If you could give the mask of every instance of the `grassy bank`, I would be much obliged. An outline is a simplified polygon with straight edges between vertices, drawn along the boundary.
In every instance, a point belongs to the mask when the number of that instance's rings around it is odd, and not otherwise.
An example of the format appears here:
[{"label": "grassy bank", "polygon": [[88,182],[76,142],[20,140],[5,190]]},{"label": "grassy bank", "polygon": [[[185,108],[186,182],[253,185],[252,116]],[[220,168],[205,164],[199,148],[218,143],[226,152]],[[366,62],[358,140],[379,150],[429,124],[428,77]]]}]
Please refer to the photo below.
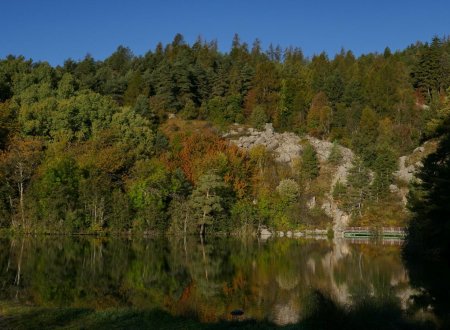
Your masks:
[{"label": "grassy bank", "polygon": [[68,308],[40,308],[15,306],[0,304],[0,329],[7,329],[148,329],[437,329],[436,323],[430,321],[416,319],[411,315],[407,315],[394,304],[387,303],[381,304],[373,300],[363,301],[357,306],[351,307],[344,307],[336,305],[333,301],[316,291],[311,297],[311,305],[303,319],[299,323],[282,326],[277,325],[267,321],[245,320],[226,320],[215,323],[200,323],[194,314],[188,317],[173,316],[162,310],[143,310],[128,308],[110,309],[99,311],[92,309]]}]

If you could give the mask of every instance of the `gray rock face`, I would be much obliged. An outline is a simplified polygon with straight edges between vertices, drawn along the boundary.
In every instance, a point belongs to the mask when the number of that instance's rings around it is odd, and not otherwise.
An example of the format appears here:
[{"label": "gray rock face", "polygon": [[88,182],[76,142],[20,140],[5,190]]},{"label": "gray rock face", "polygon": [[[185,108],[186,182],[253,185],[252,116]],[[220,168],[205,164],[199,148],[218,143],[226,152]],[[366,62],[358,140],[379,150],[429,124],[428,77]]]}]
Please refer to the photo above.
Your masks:
[{"label": "gray rock face", "polygon": [[244,149],[250,149],[258,145],[264,146],[267,150],[272,152],[276,155],[275,160],[282,163],[290,163],[301,155],[302,147],[300,144],[300,138],[296,135],[292,133],[275,133],[271,123],[267,123],[264,128],[264,131],[259,131],[252,128],[247,129],[246,131],[242,129],[237,132],[244,134],[236,139],[232,138],[235,134],[231,134],[234,130],[227,133],[223,136],[231,139],[231,142]]},{"label": "gray rock face", "polygon": [[[342,183],[346,183],[348,170],[352,167],[352,162],[354,157],[354,153],[349,149],[342,146],[338,146],[339,149],[342,156],[342,159],[336,171],[332,181],[332,186],[334,186],[338,180]],[[320,161],[323,162],[327,161],[333,147],[333,143],[315,138],[310,136],[306,136],[306,138],[316,151],[317,154]]]},{"label": "gray rock face", "polygon": [[[412,159],[417,160],[417,158],[422,159],[428,155],[424,146],[429,142],[425,142],[422,146],[416,147],[411,155],[401,156],[398,161],[398,170],[393,173],[396,179],[405,183],[410,183],[414,179],[415,175],[418,171],[423,165],[421,160],[416,161],[414,164],[406,165],[412,162]],[[391,185],[389,190],[393,193],[397,193],[400,197],[404,205],[408,204],[407,203],[407,197],[409,190],[407,186],[395,189],[391,189]]]},{"label": "gray rock face", "polygon": [[[253,128],[247,128],[236,126],[223,136],[227,138],[238,147],[249,150],[258,145],[264,146],[269,152],[273,153],[275,160],[280,163],[293,165],[294,161],[301,156],[303,149],[300,137],[293,133],[279,133],[275,132],[271,123],[264,125],[264,130],[260,131]],[[332,196],[332,192],[335,185],[338,181],[344,184],[346,183],[349,170],[352,166],[352,162],[355,156],[351,150],[342,146],[337,146],[339,147],[342,158],[333,175],[329,192],[325,194],[324,200],[311,199],[307,204],[308,208],[318,207],[317,203],[322,203],[319,206],[327,215],[333,219],[333,227],[335,234],[339,235],[343,228],[348,226],[350,219],[350,215],[340,209]],[[423,165],[420,160],[428,154],[430,148],[424,148],[428,142],[426,142],[423,146],[417,147],[414,151],[412,155],[399,157],[399,168],[394,174],[397,180],[408,183],[413,179],[415,174]],[[316,151],[320,162],[326,162],[333,147],[333,143],[315,138],[310,136],[304,136]],[[401,185],[393,185],[389,187],[391,194],[397,194],[405,205],[407,200],[408,188]],[[288,236],[281,232],[276,232],[272,233],[267,230],[261,232],[261,236],[266,235],[267,238],[269,235]],[[290,234],[294,237],[301,237],[303,233],[294,232]],[[375,176],[371,173],[372,178]]]},{"label": "gray rock face", "polygon": [[[432,145],[437,142],[427,141],[420,146],[414,149],[414,151],[409,155],[401,156],[398,161],[398,171],[394,172],[394,176],[399,180],[408,183],[413,179],[415,175],[418,171],[423,165],[422,160],[432,152],[435,150]],[[430,146],[427,148],[425,147]]]},{"label": "gray rock face", "polygon": [[333,144],[330,142],[318,139],[314,137],[308,136],[305,137],[314,148],[320,161],[323,162],[327,160],[331,151]]},{"label": "gray rock face", "polygon": [[[273,152],[276,161],[281,163],[293,165],[291,164],[302,155],[303,148],[300,142],[300,137],[293,133],[275,133],[272,124],[269,123],[264,126],[264,131],[259,131],[253,128],[244,129],[240,128],[236,129],[239,134],[233,134],[236,130],[229,131],[226,136],[230,138],[231,142],[242,148],[249,150],[258,145],[264,146],[268,151]],[[339,146],[342,155],[342,159],[333,177],[329,193],[326,196],[326,200],[321,207],[325,212],[329,216],[334,220],[334,230],[338,231],[343,227],[347,226],[350,218],[348,214],[339,209],[332,197],[332,191],[336,182],[346,183],[348,170],[351,168],[354,155],[351,150],[342,146]],[[315,138],[310,136],[304,136],[316,151],[320,162],[326,162],[333,147],[333,143]],[[316,207],[316,198],[308,202],[308,207],[312,208]],[[280,233],[277,235],[285,235]]]},{"label": "gray rock face", "polygon": [[416,170],[415,166],[412,165],[406,166],[407,156],[403,156],[399,158],[399,170],[395,172],[394,173],[394,177],[395,176],[400,180],[409,183],[413,178]]},{"label": "gray rock face", "polygon": [[330,194],[327,194],[327,200],[326,202],[322,204],[322,208],[327,215],[333,219],[333,229],[335,233],[337,233],[341,232],[344,228],[348,226],[350,219],[350,215],[340,209],[339,208],[334,200]]},{"label": "gray rock face", "polygon": [[[342,159],[333,176],[329,192],[326,195],[326,200],[321,207],[327,216],[333,219],[333,229],[336,234],[349,224],[350,218],[349,214],[340,209],[332,197],[332,192],[335,185],[338,181],[344,184],[347,182],[347,178],[348,172],[352,166],[352,163],[354,156],[353,152],[349,149],[342,146],[338,146],[342,155]],[[308,142],[315,148],[319,161],[323,162],[327,161],[333,147],[333,143],[308,136],[307,135]]]}]

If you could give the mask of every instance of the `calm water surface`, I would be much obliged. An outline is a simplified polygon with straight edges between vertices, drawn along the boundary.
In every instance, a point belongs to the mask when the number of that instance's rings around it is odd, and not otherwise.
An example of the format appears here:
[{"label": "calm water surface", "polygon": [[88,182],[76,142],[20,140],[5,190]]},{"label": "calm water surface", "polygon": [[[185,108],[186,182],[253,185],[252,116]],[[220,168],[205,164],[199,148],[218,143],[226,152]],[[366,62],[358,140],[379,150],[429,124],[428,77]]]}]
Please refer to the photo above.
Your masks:
[{"label": "calm water surface", "polygon": [[197,237],[165,239],[145,239],[41,236],[33,237],[0,238],[0,302],[37,306],[58,306],[102,309],[114,307],[133,307],[141,309],[162,309],[174,315],[194,315],[202,321],[209,322],[231,318],[230,311],[237,309],[245,311],[242,317],[273,321],[279,325],[298,322],[308,311],[308,300],[313,290],[319,290],[328,295],[339,304],[357,304],[368,297],[384,302],[394,302],[406,310],[411,307],[412,297],[417,291],[410,286],[408,274],[401,260],[399,245],[364,242],[355,243],[344,241],[277,239],[265,241],[210,238],[202,243]]}]

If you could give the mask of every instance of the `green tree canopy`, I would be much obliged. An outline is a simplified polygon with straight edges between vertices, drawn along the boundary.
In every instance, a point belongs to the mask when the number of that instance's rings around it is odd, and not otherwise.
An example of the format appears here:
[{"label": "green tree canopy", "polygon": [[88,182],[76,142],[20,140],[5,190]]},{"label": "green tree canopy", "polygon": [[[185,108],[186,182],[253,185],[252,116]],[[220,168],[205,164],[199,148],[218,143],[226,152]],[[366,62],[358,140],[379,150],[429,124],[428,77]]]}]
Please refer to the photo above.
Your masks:
[{"label": "green tree canopy", "polygon": [[210,174],[205,174],[200,177],[194,190],[190,198],[190,206],[192,210],[194,219],[195,219],[197,224],[200,228],[200,235],[205,235],[205,225],[211,225],[224,211],[224,190],[226,187],[222,178],[215,174],[209,173]]}]

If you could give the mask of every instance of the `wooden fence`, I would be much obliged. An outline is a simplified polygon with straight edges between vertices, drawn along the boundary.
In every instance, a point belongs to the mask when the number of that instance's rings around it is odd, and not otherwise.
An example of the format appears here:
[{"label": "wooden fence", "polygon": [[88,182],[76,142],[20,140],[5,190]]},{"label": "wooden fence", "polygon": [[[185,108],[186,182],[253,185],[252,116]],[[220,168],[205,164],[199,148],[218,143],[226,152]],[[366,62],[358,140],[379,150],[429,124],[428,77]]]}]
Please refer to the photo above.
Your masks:
[{"label": "wooden fence", "polygon": [[404,238],[406,235],[405,229],[401,227],[383,227],[379,228],[365,227],[347,227],[342,230],[343,237],[385,237]]}]

